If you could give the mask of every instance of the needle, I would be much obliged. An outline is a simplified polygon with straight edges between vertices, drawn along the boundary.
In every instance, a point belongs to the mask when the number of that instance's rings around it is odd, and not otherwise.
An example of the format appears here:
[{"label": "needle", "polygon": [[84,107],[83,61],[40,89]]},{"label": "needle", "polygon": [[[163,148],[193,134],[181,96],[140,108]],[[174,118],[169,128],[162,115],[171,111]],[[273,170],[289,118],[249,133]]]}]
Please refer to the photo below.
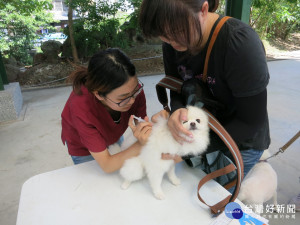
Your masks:
[{"label": "needle", "polygon": [[133,118],[137,120],[139,122],[147,122],[143,119],[140,118],[142,117],[138,117],[134,115],[133,115]]}]

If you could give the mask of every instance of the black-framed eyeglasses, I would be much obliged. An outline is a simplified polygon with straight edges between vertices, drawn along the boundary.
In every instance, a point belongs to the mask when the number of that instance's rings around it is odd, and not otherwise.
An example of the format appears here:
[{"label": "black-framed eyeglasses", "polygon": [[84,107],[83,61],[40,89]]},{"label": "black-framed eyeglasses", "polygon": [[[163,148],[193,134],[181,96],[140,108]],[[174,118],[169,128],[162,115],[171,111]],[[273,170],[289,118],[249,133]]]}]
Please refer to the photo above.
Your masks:
[{"label": "black-framed eyeglasses", "polygon": [[139,86],[138,90],[137,90],[130,96],[117,103],[118,102],[115,102],[107,97],[104,97],[107,99],[116,104],[120,107],[122,107],[128,104],[128,103],[131,99],[132,98],[136,98],[141,92],[143,89],[144,85],[138,78],[138,85],[136,86]]}]

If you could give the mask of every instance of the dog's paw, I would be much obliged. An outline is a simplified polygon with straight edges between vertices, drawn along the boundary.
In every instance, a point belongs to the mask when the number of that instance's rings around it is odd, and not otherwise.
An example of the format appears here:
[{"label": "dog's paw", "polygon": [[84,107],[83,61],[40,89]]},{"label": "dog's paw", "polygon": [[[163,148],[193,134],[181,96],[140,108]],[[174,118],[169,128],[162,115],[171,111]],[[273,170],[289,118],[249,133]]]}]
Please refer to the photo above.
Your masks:
[{"label": "dog's paw", "polygon": [[156,196],[155,197],[159,200],[164,200],[165,198],[165,196],[163,192],[157,192],[153,194]]},{"label": "dog's paw", "polygon": [[130,181],[124,181],[122,185],[121,186],[122,189],[124,190],[128,189],[131,183]]},{"label": "dog's paw", "polygon": [[176,177],[174,177],[171,179],[171,183],[176,186],[179,186],[181,183],[180,179]]}]

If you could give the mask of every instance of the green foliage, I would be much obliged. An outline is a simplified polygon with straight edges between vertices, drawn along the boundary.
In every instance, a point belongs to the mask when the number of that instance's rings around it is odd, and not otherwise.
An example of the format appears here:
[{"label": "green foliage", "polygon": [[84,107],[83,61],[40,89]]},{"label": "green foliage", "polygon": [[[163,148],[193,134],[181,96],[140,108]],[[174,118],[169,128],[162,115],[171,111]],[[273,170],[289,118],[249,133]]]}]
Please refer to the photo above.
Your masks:
[{"label": "green foliage", "polygon": [[[97,1],[91,0],[71,0],[71,7],[76,10],[78,17],[74,19],[74,35],[79,57],[92,56],[98,49],[110,47],[118,47],[125,48],[131,45],[133,36],[141,34],[138,21],[139,10],[142,0]],[[13,56],[18,60],[28,64],[30,58],[28,55],[28,51],[33,48],[34,41],[37,37],[36,33],[41,27],[46,28],[50,28],[50,23],[53,22],[52,15],[46,11],[52,9],[52,0],[0,0],[0,48],[5,56]],[[252,0],[251,17],[251,24],[262,38],[279,37],[286,39],[291,32],[299,32],[300,22],[300,0]],[[225,8],[226,0],[221,0],[217,13],[224,14]],[[71,56],[69,39],[67,39],[64,52],[65,56]],[[68,35],[68,28],[63,32]]]},{"label": "green foliage", "polygon": [[[31,1],[23,1],[21,2],[15,0],[3,6],[1,3],[0,14],[0,48],[3,53],[5,57],[13,56],[19,61],[26,64],[31,62],[31,58],[28,53],[34,46],[34,40],[38,37],[36,31],[40,29],[40,27],[47,27],[49,23],[53,22],[52,15],[39,8],[41,7],[35,7],[31,5],[31,8],[29,8],[30,4],[28,3]],[[45,6],[48,10],[47,3],[50,1],[43,1],[46,5]],[[23,2],[25,3],[24,7],[21,6]],[[16,6],[17,1],[19,4],[16,8]]]},{"label": "green foliage", "polygon": [[129,27],[132,28],[137,29],[139,32],[140,30],[138,22],[139,9],[142,2],[142,0],[128,0],[129,4],[130,4],[129,6],[133,11],[128,17],[129,23]]},{"label": "green foliage", "polygon": [[281,38],[285,40],[292,32],[299,32],[298,28],[300,24],[300,5],[299,0],[253,0],[252,7],[251,18],[252,22],[251,24],[256,30],[262,38],[266,37],[267,38],[273,38],[277,37]]},{"label": "green foliage", "polygon": [[37,11],[50,10],[54,7],[52,6],[51,2],[53,1],[49,0],[1,0],[0,3],[0,10],[5,9],[8,4],[16,9],[16,11],[23,15],[27,15],[28,16],[32,13]]},{"label": "green foliage", "polygon": [[[122,40],[121,33],[116,32],[119,26],[118,20],[110,19],[111,20],[106,20],[101,23],[97,24],[97,26],[91,26],[87,27],[86,21],[83,19],[79,19],[74,22],[73,26],[74,28],[74,37],[78,53],[79,58],[86,57],[90,56],[100,49],[104,49],[104,48],[117,46],[120,47],[124,47],[122,44],[124,40]],[[71,40],[67,39],[64,44],[63,55],[68,57],[72,56],[70,41]],[[67,27],[63,32],[69,36],[69,31]]]},{"label": "green foliage", "polygon": [[225,15],[226,0],[220,0],[219,3],[219,5],[216,11],[216,13],[223,15]]},{"label": "green foliage", "polygon": [[[85,23],[86,21],[83,19],[76,19],[78,20],[74,21],[73,27],[74,31],[74,37],[78,54],[78,57],[81,58],[91,56],[102,47],[103,49],[106,44],[109,44],[105,41],[108,40],[108,35],[112,32],[108,33],[102,33],[104,29],[105,31],[106,26],[101,26],[101,32],[96,29],[91,29],[91,27],[88,29],[86,28]],[[69,41],[69,38],[64,42],[63,47],[63,56],[69,57],[72,56],[70,40]],[[64,30],[64,33],[68,35],[69,37],[69,30],[67,26]]]},{"label": "green foliage", "polygon": [[[79,19],[74,20],[73,27],[74,25],[74,37],[79,57],[80,58],[93,55],[97,50],[109,47],[115,47],[126,48],[129,44],[129,40],[124,31],[121,21],[125,21],[129,19],[126,14],[127,7],[124,0],[121,0],[111,3],[107,1],[100,1],[96,2],[91,0],[72,0],[72,8],[76,10]],[[70,43],[68,39],[64,44],[64,56],[71,56]],[[68,35],[68,29],[65,29],[64,33]]]}]

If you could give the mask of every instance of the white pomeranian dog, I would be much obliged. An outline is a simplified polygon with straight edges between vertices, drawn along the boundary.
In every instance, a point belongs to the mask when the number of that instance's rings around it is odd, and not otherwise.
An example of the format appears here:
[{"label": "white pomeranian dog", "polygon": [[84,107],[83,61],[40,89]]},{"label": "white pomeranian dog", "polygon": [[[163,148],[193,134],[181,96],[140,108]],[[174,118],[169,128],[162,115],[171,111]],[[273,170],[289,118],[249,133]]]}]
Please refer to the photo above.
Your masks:
[{"label": "white pomeranian dog", "polygon": [[[275,171],[269,163],[265,161],[270,155],[269,151],[265,150],[258,163],[254,165],[254,166],[249,172],[244,179],[241,184],[240,193],[239,191],[238,199],[242,201],[244,204],[249,205],[254,209],[256,208],[255,205],[263,205],[263,203],[273,198],[273,203],[276,210],[277,202],[277,175]],[[260,212],[255,212],[258,213]]]},{"label": "white pomeranian dog", "polygon": [[121,187],[126,190],[130,186],[131,182],[142,179],[146,173],[153,192],[157,199],[164,199],[165,197],[161,187],[161,182],[166,171],[170,180],[175,185],[179,185],[180,181],[175,172],[175,165],[174,160],[162,160],[162,153],[168,153],[172,155],[199,155],[205,151],[209,143],[209,135],[208,118],[206,114],[202,109],[188,105],[188,120],[183,122],[183,126],[193,134],[193,139],[186,137],[186,139],[192,142],[186,142],[181,145],[174,139],[167,125],[168,120],[162,117],[159,118],[157,123],[154,124],[150,135],[147,142],[143,147],[139,156],[126,160],[120,171],[121,176],[124,178],[124,182]]}]

